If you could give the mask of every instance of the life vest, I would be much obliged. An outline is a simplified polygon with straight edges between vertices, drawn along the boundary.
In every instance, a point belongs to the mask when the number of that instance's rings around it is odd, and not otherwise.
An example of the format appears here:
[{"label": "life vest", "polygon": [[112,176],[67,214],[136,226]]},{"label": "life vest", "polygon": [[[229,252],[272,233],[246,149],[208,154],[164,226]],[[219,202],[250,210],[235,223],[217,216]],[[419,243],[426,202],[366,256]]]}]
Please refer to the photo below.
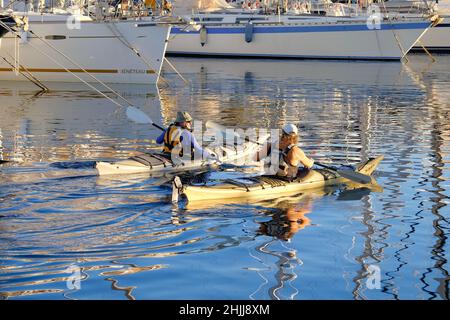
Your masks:
[{"label": "life vest", "polygon": [[[171,153],[175,152],[179,157],[183,157],[184,153],[183,152],[183,147],[181,144],[181,135],[184,130],[188,130],[177,126],[175,124],[171,124],[166,131],[164,137],[164,142],[163,153]],[[190,146],[191,161],[195,158],[194,149],[193,145]]]},{"label": "life vest", "polygon": [[289,152],[295,145],[296,144],[291,144],[279,153],[279,166],[278,170],[276,174],[278,176],[293,178],[297,176],[298,168],[298,166],[294,166],[288,163],[285,159],[287,156]]},{"label": "life vest", "polygon": [[[180,140],[181,134],[183,129],[179,127],[174,124],[171,124],[166,131],[164,137],[164,143],[163,152],[166,153],[171,153],[174,148],[178,145],[179,145],[181,141]],[[182,153],[182,148],[181,151]]]}]

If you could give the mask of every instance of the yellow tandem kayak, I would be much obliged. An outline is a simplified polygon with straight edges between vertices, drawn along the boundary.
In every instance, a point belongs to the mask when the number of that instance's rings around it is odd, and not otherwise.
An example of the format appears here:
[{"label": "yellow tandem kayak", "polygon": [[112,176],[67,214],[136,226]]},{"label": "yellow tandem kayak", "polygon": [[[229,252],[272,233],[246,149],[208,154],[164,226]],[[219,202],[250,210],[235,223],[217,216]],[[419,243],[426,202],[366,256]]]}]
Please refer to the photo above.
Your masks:
[{"label": "yellow tandem kayak", "polygon": [[[308,171],[305,177],[300,177],[290,182],[275,176],[270,176],[266,175],[255,177],[247,177],[239,179],[231,179],[212,185],[197,186],[189,185],[180,185],[179,180],[175,179],[173,185],[174,190],[173,195],[177,193],[185,195],[189,202],[237,198],[245,200],[253,200],[278,197],[282,195],[291,194],[310,189],[320,188],[350,182],[338,174],[335,170],[327,169],[315,169]],[[384,157],[381,155],[360,163],[356,167],[355,172],[370,176],[375,170],[380,162]]]}]

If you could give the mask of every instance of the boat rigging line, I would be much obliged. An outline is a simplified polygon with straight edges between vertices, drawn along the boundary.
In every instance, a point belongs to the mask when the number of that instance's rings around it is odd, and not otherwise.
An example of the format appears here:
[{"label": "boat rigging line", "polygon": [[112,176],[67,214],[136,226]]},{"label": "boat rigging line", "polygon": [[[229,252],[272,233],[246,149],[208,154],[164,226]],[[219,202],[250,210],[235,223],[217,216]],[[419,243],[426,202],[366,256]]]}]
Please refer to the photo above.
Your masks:
[{"label": "boat rigging line", "polygon": [[[27,30],[33,35],[40,40],[46,45],[61,55],[70,62],[78,67],[82,71],[119,98],[126,102],[130,107],[134,104],[128,100],[119,93],[85,69],[79,64],[75,61],[62,52],[54,46],[35,33],[31,30]],[[108,96],[97,88],[86,81],[66,67],[52,57],[35,46],[30,42],[26,43],[43,55],[72,75],[93,90],[107,99],[118,107],[125,108],[125,106]],[[0,25],[16,36],[16,39],[24,39],[20,34],[2,22],[0,20]],[[14,62],[13,69],[20,71],[19,62],[17,57]],[[34,83],[42,83],[33,76],[31,77],[38,81],[31,81]],[[46,89],[48,92],[48,88],[44,86]],[[11,65],[10,61],[7,63]],[[42,85],[37,85],[40,87]]]},{"label": "boat rigging line", "polygon": [[[118,29],[115,25],[114,23],[110,24],[106,22],[105,22],[107,27],[118,40],[124,45],[137,55],[139,59],[141,59],[147,67],[151,69],[156,71],[157,69],[150,62],[145,59],[143,55],[140,54],[139,50],[132,46],[130,42],[126,40],[126,39]],[[160,73],[160,70],[158,70],[158,78],[162,80],[168,85],[169,85],[168,81],[163,78]]]},{"label": "boat rigging line", "polygon": [[17,70],[20,75],[21,75],[29,81],[33,83],[37,86],[43,91],[48,92],[49,88],[47,87],[40,81],[30,73],[28,69],[24,66],[23,65],[19,65],[19,69],[17,69],[15,65],[9,61],[4,57],[2,57],[3,60],[14,69]]},{"label": "boat rigging line", "polygon": [[[1,57],[7,64],[11,66],[13,70],[17,75],[19,74],[40,88],[45,92],[49,91],[49,88],[47,87],[28,70],[25,66],[21,65],[19,60],[20,58],[19,44],[18,41],[19,37],[16,37],[14,41],[14,52],[15,56],[14,57],[9,53],[6,54],[14,61],[10,62],[6,57],[2,56]],[[0,20],[0,25],[11,33],[15,34],[15,31],[9,26]]]},{"label": "boat rigging line", "polygon": [[[132,105],[132,103],[109,86],[105,83],[96,77],[91,73],[81,66],[81,65],[65,54],[53,45],[35,33],[31,30],[29,30],[30,33],[40,40],[49,47],[51,48],[68,60],[70,62],[76,66],[82,71],[92,78],[94,80],[105,87],[107,89],[121,99],[130,105]],[[53,59],[53,58],[49,58],[54,62],[76,77],[81,81],[106,97],[108,97],[102,93],[94,87],[81,78],[71,71]],[[49,57],[46,53],[42,53],[48,57]],[[40,51],[36,47],[32,47],[34,48]],[[123,105],[118,104],[121,106]]]},{"label": "boat rigging line", "polygon": [[[142,56],[138,49],[133,46],[123,35],[118,29],[115,25],[114,23],[110,24],[107,24],[108,29],[118,38],[120,42],[136,54],[147,66],[148,67],[152,69],[156,69],[150,62],[145,59],[143,55]],[[178,71],[169,61],[166,57],[162,57],[169,65],[186,84],[190,84],[189,83]],[[163,80],[165,84],[169,85],[169,82],[161,75],[159,69],[158,71],[158,75],[159,79]]]}]

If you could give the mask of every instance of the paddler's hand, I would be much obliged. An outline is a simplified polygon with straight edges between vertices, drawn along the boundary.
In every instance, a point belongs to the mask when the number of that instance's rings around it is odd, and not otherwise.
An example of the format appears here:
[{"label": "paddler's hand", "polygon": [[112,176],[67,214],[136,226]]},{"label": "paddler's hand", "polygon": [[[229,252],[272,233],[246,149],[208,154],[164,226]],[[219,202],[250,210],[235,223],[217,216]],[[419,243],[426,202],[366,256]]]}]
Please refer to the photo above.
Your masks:
[{"label": "paddler's hand", "polygon": [[217,156],[214,152],[210,152],[209,156],[207,157],[207,161],[211,163],[220,163],[220,161]]},{"label": "paddler's hand", "polygon": [[217,155],[213,152],[210,152],[209,157],[208,155],[207,159],[213,161],[219,160],[218,159]]}]

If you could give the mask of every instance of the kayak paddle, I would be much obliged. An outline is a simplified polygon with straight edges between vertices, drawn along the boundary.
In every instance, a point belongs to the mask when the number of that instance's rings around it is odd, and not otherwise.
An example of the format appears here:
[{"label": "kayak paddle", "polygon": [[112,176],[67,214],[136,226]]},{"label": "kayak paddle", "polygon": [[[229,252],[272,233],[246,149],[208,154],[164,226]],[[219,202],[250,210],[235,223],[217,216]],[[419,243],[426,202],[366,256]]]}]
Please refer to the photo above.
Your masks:
[{"label": "kayak paddle", "polygon": [[352,170],[342,170],[332,167],[331,167],[317,162],[313,163],[319,166],[336,172],[341,176],[352,181],[362,184],[366,184],[370,183],[373,179],[369,176]]},{"label": "kayak paddle", "polygon": [[[205,124],[206,127],[209,128],[219,131],[226,134],[231,131],[229,129],[228,131],[226,130],[228,129],[223,126],[211,121],[207,121]],[[263,144],[254,140],[248,139],[246,138],[247,141],[254,143],[258,145],[263,145]],[[233,135],[238,138],[241,138],[239,134],[237,134],[233,129]]]},{"label": "kayak paddle", "polygon": [[150,124],[163,131],[165,130],[164,128],[154,123],[153,121],[147,114],[133,106],[129,106],[126,111],[128,118],[137,123],[146,124]]}]

